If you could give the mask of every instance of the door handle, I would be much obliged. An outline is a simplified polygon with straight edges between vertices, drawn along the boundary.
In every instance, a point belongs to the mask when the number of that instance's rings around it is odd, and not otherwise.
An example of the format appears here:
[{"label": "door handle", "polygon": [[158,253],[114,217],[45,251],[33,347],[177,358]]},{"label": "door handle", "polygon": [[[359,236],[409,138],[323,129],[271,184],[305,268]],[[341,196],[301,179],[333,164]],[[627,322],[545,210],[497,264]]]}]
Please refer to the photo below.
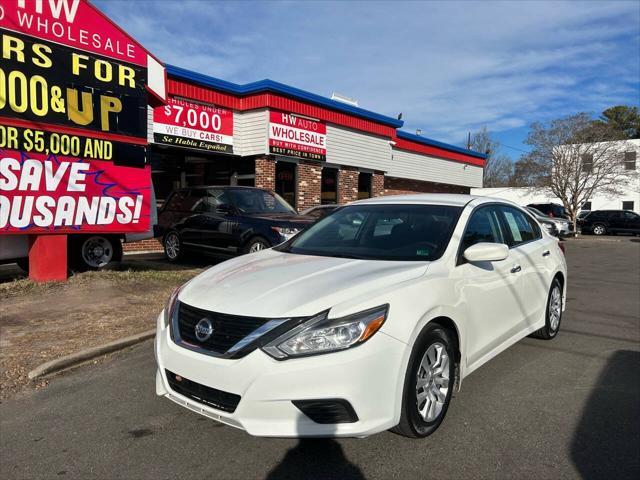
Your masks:
[{"label": "door handle", "polygon": [[511,269],[511,273],[516,273],[521,271],[521,266],[519,265],[514,265]]},{"label": "door handle", "polygon": [[549,250],[545,250],[542,254],[543,257],[546,257],[550,255],[550,251]]}]

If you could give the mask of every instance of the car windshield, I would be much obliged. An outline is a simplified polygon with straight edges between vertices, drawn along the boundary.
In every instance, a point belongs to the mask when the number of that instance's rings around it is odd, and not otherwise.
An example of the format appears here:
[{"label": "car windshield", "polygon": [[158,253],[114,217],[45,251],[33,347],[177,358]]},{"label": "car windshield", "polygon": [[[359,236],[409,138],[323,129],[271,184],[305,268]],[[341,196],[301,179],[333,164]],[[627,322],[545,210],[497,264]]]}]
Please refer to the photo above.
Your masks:
[{"label": "car windshield", "polygon": [[255,189],[232,189],[227,190],[228,195],[232,202],[239,212],[247,214],[272,213],[279,213],[296,214],[295,210],[282,198],[278,195],[265,190]]},{"label": "car windshield", "polygon": [[344,207],[319,221],[308,229],[276,249],[282,251],[297,254],[376,260],[419,261],[433,261],[443,254],[462,209],[458,207],[434,205],[402,205],[355,205]]}]

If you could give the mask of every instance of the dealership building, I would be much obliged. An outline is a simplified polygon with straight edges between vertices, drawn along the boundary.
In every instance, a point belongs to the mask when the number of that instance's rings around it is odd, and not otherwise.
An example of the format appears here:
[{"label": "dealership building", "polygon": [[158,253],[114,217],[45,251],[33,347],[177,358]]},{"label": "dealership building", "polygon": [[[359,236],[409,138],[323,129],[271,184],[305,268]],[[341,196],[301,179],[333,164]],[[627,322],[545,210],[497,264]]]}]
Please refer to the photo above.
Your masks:
[{"label": "dealership building", "polygon": [[[430,192],[469,193],[471,188],[481,187],[485,155],[401,130],[403,121],[360,108],[350,102],[327,98],[270,80],[240,85],[172,66],[166,66],[168,104],[148,110],[149,157],[157,202],[160,206],[174,188],[203,185],[240,185],[261,187],[277,192],[299,211],[316,205],[333,203],[344,204],[358,199],[397,194]],[[143,250],[153,247],[148,241],[127,245],[127,250]]]}]

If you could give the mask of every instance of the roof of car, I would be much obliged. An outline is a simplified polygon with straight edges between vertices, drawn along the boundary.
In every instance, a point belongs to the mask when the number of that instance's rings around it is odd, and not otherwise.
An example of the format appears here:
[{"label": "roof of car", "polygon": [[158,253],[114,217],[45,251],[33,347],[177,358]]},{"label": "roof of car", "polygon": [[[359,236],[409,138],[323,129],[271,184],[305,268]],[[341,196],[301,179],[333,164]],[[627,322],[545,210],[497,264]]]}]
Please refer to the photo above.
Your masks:
[{"label": "roof of car", "polygon": [[428,193],[428,194],[395,195],[371,198],[354,202],[351,204],[431,204],[457,206],[465,206],[470,202],[476,200],[480,203],[486,203],[491,202],[502,203],[510,205],[515,205],[514,203],[500,198],[476,196],[475,195],[457,194]]}]

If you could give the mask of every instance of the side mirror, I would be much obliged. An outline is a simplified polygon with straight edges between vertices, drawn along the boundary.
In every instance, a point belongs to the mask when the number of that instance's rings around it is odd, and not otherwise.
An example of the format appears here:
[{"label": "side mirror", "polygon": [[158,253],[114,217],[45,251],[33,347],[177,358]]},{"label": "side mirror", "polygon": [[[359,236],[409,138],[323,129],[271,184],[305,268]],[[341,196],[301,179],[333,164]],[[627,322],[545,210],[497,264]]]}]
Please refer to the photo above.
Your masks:
[{"label": "side mirror", "polygon": [[233,210],[231,206],[227,204],[220,204],[216,206],[216,213],[225,214],[230,214],[234,211]]},{"label": "side mirror", "polygon": [[470,262],[490,262],[505,260],[509,254],[509,250],[508,246],[504,244],[481,242],[468,247],[464,252],[464,258]]}]

